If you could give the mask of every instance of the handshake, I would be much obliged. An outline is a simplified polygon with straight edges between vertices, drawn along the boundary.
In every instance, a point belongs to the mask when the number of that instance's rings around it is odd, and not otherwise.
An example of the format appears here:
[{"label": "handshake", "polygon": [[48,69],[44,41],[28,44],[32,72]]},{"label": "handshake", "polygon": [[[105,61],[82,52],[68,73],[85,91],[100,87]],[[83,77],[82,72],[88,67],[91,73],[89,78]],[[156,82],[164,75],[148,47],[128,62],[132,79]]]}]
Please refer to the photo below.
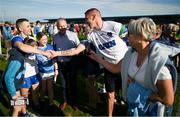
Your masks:
[{"label": "handshake", "polygon": [[58,54],[58,52],[52,50],[48,50],[46,51],[42,51],[39,53],[49,58],[53,58],[58,56],[57,52]]},{"label": "handshake", "polygon": [[59,56],[72,56],[77,55],[80,53],[78,52],[77,52],[75,48],[71,48],[71,49],[59,51],[48,50],[46,51],[38,50],[40,51],[39,54],[41,54],[49,58],[53,58]]}]

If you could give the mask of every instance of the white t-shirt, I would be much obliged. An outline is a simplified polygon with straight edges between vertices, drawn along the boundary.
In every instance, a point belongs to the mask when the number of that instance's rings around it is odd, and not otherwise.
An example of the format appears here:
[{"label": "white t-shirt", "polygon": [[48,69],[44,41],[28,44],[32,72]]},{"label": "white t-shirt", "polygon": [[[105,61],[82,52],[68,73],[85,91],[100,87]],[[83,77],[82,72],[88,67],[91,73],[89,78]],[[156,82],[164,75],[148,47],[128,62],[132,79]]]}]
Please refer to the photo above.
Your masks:
[{"label": "white t-shirt", "polygon": [[[35,75],[38,73],[38,69],[37,66],[33,65],[29,64],[31,63],[25,62],[25,76],[23,77],[27,78]],[[36,64],[36,57],[34,53],[33,55],[29,55],[28,58],[29,59],[34,60],[34,64]]]},{"label": "white t-shirt", "polygon": [[[137,64],[137,60],[138,54],[137,52],[134,52],[131,58],[131,59],[128,71],[128,75],[132,78],[133,78],[138,82],[144,86],[144,82],[145,78],[146,67],[148,67],[147,64],[148,60],[146,56],[146,58],[141,66],[137,67],[136,62]],[[165,66],[161,68],[158,79],[156,80],[163,80],[172,79],[170,72],[167,67],[165,67]]]},{"label": "white t-shirt", "polygon": [[92,30],[88,35],[88,40],[90,40],[97,49],[96,50],[98,54],[106,60],[111,63],[117,64],[124,56],[125,54],[128,49],[125,43],[119,36],[120,31],[123,25],[120,23],[115,22],[111,21],[104,21],[103,24],[102,28],[99,32],[99,30]]}]

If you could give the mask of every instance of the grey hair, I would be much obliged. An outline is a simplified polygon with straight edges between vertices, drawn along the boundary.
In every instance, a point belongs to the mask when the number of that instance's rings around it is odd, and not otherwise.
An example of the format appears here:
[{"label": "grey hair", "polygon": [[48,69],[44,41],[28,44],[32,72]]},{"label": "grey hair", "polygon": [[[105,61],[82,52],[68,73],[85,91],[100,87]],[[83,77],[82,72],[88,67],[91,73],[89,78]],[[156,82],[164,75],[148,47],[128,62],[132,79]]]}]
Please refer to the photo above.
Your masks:
[{"label": "grey hair", "polygon": [[143,17],[136,20],[133,20],[129,23],[128,28],[128,33],[131,34],[137,38],[144,36],[147,40],[149,40],[153,39],[156,33],[156,25],[152,19],[151,18]]}]

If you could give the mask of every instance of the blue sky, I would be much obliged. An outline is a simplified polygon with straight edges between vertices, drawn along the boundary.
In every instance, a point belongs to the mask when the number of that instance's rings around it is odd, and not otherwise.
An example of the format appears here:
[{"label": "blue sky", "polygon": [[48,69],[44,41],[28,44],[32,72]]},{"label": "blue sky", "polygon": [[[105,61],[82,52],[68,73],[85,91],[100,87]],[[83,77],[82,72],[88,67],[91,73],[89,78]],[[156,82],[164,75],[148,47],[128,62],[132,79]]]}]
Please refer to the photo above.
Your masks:
[{"label": "blue sky", "polygon": [[180,14],[180,0],[0,0],[0,21],[8,20],[10,21],[14,21],[18,18],[23,17],[25,17],[31,20],[35,21],[39,19],[54,18],[64,17],[67,18],[77,18],[84,17],[84,13],[88,8],[95,7],[99,9],[102,13],[102,16],[106,17],[111,16],[126,16],[147,15],[151,15],[172,14]]}]

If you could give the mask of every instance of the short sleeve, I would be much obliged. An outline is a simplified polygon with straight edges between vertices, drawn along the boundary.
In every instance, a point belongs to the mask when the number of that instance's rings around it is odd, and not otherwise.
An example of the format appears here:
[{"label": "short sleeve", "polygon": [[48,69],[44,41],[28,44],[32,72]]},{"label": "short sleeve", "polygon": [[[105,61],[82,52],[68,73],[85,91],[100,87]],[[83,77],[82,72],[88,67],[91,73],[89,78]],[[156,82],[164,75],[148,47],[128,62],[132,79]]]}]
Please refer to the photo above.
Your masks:
[{"label": "short sleeve", "polygon": [[18,42],[23,42],[23,38],[22,38],[19,36],[15,36],[11,41],[13,46],[15,47],[15,43]]},{"label": "short sleeve", "polygon": [[158,80],[165,80],[172,79],[172,77],[168,68],[164,66],[163,66],[160,71],[159,75]]}]

